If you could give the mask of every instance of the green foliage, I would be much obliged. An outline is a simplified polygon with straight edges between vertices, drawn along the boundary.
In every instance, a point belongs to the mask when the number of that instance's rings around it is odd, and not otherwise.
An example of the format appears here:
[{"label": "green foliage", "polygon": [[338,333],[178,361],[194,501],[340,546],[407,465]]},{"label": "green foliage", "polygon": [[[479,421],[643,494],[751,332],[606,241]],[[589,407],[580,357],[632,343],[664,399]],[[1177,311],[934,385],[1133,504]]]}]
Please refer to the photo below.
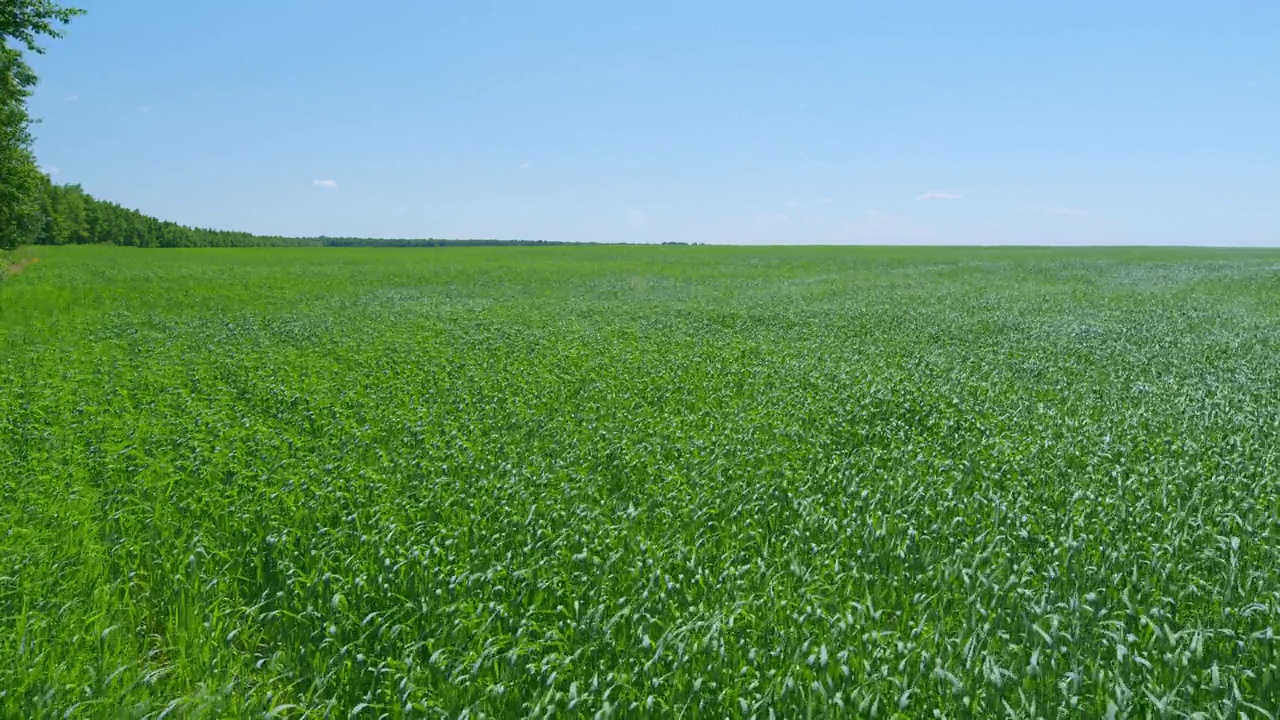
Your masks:
[{"label": "green foliage", "polygon": [[246,233],[192,228],[175,223],[162,221],[116,204],[98,200],[89,195],[78,185],[52,185],[46,178],[40,198],[39,233],[30,242],[43,245],[88,244],[109,244],[138,247],[179,248],[186,247],[306,246],[320,245],[317,240],[256,236]]},{"label": "green foliage", "polygon": [[36,237],[36,212],[40,178],[30,151],[29,120],[24,106],[34,79],[18,51],[7,47],[0,39],[0,249],[13,247]]},{"label": "green foliage", "polygon": [[84,13],[83,10],[64,7],[51,0],[0,0],[0,41],[14,40],[31,52],[43,53],[43,49],[38,43],[40,37],[58,38],[62,36],[61,25],[68,23],[75,17]]},{"label": "green foliage", "polygon": [[35,75],[23,59],[19,48],[9,46],[12,41],[32,52],[43,52],[37,41],[41,36],[60,37],[59,25],[67,22],[82,11],[62,7],[48,0],[0,0],[0,249],[15,247],[20,244],[40,241],[43,221],[41,212],[42,190],[48,182],[37,168],[31,149],[30,120],[25,105],[36,82]]},{"label": "green foliage", "polygon": [[[478,239],[453,240],[433,239],[302,238],[254,235],[250,233],[197,228],[160,220],[137,211],[94,198],[77,185],[56,185],[36,169],[27,154],[22,154],[15,163],[16,172],[25,173],[23,184],[13,183],[15,198],[10,205],[0,202],[0,229],[7,223],[14,228],[8,235],[10,242],[0,247],[13,247],[20,244],[51,245],[84,244],[102,244],[154,248],[237,247],[408,247],[559,245],[567,243],[540,241]],[[11,221],[4,213],[6,206],[14,208]],[[6,191],[0,184],[0,194]]]},{"label": "green foliage", "polygon": [[41,261],[0,286],[0,516],[0,717],[817,717],[1274,718],[1280,708],[1280,465],[1279,289],[1276,252],[794,248],[444,248],[429,253],[391,250],[202,250],[144,253],[121,248],[38,248]]},{"label": "green foliage", "polygon": [[37,170],[29,152],[20,147],[0,146],[0,249],[11,249],[21,245],[39,241],[42,227],[42,217],[40,213],[41,189],[46,181],[45,177]]}]

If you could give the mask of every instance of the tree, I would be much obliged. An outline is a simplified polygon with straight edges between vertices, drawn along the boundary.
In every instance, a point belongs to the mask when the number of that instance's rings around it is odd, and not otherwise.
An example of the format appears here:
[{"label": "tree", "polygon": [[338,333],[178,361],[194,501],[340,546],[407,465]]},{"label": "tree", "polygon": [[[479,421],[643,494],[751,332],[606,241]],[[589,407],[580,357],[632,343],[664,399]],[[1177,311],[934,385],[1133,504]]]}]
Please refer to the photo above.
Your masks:
[{"label": "tree", "polygon": [[41,37],[61,38],[60,27],[84,11],[60,6],[51,0],[0,0],[0,249],[38,240],[44,224],[41,214],[41,194],[49,184],[37,167],[31,149],[30,119],[25,105],[36,83],[36,76],[23,59],[22,50],[37,53],[44,52],[38,41]]},{"label": "tree", "polygon": [[0,40],[13,40],[22,45],[32,52],[43,53],[43,49],[38,44],[38,39],[42,36],[53,38],[63,37],[60,25],[68,24],[74,17],[85,13],[80,9],[63,7],[50,0],[0,0]]}]

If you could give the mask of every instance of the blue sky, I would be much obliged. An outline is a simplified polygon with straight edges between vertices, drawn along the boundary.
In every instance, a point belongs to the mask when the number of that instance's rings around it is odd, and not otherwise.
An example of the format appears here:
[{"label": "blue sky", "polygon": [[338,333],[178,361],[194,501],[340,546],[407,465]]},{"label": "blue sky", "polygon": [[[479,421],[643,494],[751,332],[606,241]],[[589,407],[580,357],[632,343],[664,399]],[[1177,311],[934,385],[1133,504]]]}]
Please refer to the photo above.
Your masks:
[{"label": "blue sky", "polygon": [[61,182],[78,182],[94,195],[186,224],[286,235],[537,238],[578,241],[788,243],[965,243],[1280,244],[1280,2],[1015,1],[749,2],[428,2],[421,0],[222,0],[208,4],[170,0],[80,0],[89,12],[34,62],[43,80],[34,103],[39,161]]}]

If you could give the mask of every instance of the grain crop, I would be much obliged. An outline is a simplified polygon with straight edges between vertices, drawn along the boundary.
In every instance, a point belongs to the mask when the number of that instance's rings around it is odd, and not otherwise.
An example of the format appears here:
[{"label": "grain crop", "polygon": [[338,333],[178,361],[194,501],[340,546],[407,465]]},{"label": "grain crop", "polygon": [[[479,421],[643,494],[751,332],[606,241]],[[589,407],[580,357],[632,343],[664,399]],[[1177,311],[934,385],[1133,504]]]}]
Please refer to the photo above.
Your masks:
[{"label": "grain crop", "polygon": [[176,250],[42,248],[40,263],[0,284],[0,715],[7,717],[264,718],[742,717],[1276,718],[1280,708],[1280,253],[1244,250],[638,247]]}]

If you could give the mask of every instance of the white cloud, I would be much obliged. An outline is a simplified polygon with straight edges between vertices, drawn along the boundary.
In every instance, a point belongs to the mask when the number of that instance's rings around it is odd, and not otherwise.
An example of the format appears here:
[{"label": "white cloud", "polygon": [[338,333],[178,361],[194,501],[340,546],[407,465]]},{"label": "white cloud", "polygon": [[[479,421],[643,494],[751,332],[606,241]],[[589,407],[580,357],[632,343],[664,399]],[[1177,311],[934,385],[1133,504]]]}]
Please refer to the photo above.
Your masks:
[{"label": "white cloud", "polygon": [[522,163],[519,167],[520,170],[527,170],[531,167],[529,163]]},{"label": "white cloud", "polygon": [[56,166],[52,165],[41,168],[45,173],[50,176],[55,176],[60,174],[60,169]]},{"label": "white cloud", "polygon": [[832,203],[832,199],[829,197],[823,197],[819,202],[819,204],[824,205],[829,205]]},{"label": "white cloud", "polygon": [[915,200],[922,201],[949,200],[958,200],[964,196],[958,193],[944,192],[927,192],[918,196]]},{"label": "white cloud", "polygon": [[313,186],[331,190],[336,189],[338,185],[336,181],[331,179],[317,179],[313,181]]},{"label": "white cloud", "polygon": [[1085,218],[1089,217],[1088,211],[1075,208],[1058,207],[1044,210],[1045,214],[1053,216],[1073,218]]},{"label": "white cloud", "polygon": [[801,208],[801,204],[798,200],[789,199],[783,203],[783,207],[788,210],[795,210]]},{"label": "white cloud", "polygon": [[64,102],[75,102],[80,100],[80,96],[72,94],[74,95],[69,95],[64,98]]}]

